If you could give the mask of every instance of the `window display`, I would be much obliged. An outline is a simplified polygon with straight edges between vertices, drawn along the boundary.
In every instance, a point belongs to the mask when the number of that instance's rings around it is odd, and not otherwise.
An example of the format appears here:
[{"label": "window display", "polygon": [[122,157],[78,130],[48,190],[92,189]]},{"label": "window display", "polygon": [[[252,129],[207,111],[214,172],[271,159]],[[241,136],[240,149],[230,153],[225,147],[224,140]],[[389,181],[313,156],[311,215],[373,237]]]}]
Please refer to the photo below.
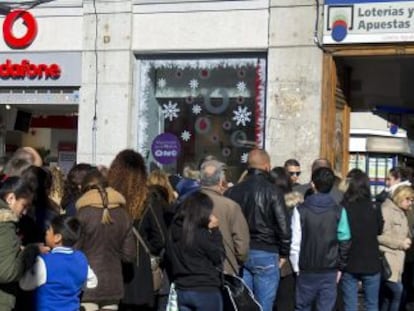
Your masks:
[{"label": "window display", "polygon": [[[201,159],[208,155],[213,155],[227,164],[233,179],[237,179],[239,174],[244,170],[248,152],[254,147],[263,147],[265,100],[266,70],[266,62],[264,58],[258,57],[250,58],[202,59],[188,59],[140,60],[140,83],[138,101],[139,108],[138,123],[138,141],[139,151],[148,159],[171,173],[180,173],[186,163],[198,164]],[[157,161],[151,149],[153,143],[157,136],[164,133],[173,134],[179,141],[181,145],[179,154],[172,163],[164,164]],[[158,149],[158,153],[166,152]]]}]

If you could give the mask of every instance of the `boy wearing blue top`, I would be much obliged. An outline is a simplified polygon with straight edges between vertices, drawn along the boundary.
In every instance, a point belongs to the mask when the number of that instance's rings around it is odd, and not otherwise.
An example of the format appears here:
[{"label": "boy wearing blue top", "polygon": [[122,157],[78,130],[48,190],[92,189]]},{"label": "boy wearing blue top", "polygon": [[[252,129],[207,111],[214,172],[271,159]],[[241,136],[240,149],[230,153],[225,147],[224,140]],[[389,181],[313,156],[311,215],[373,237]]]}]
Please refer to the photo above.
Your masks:
[{"label": "boy wearing blue top", "polygon": [[79,222],[76,218],[64,215],[61,215],[54,218],[46,233],[46,245],[52,249],[49,253],[38,256],[34,268],[26,273],[20,281],[20,287],[24,290],[31,290],[36,289],[36,310],[41,311],[78,311],[80,308],[80,295],[83,287],[94,288],[97,286],[97,279],[94,273],[88,264],[87,258],[83,253],[72,248],[79,238],[81,233],[81,226]]},{"label": "boy wearing blue top", "polygon": [[310,311],[312,306],[316,301],[316,311],[333,310],[335,303],[337,291],[337,283],[346,264],[351,241],[351,237],[346,210],[342,206],[338,205],[330,193],[335,181],[335,175],[330,168],[322,167],[312,172],[312,186],[315,193],[306,198],[300,206],[294,209],[292,220],[292,241],[290,253],[290,257],[293,269],[298,275],[296,285],[296,304],[295,311]]}]

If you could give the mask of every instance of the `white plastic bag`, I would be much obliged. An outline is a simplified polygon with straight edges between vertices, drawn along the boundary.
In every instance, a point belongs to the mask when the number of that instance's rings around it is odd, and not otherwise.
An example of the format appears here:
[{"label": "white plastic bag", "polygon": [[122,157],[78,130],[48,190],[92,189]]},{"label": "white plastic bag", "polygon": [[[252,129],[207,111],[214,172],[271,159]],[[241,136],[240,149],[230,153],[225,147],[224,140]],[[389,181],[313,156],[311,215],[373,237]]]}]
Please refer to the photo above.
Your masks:
[{"label": "white plastic bag", "polygon": [[169,293],[167,306],[166,311],[179,311],[177,293],[175,289],[175,284],[173,283],[171,283],[170,287],[170,291]]}]

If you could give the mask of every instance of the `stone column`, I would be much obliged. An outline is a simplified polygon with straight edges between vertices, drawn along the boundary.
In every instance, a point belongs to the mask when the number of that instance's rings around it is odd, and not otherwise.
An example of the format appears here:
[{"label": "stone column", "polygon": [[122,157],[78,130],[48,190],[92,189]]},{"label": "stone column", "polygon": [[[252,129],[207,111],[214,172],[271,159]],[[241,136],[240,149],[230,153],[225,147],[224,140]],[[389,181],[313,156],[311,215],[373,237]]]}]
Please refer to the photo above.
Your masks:
[{"label": "stone column", "polygon": [[[95,15],[92,1],[84,1],[82,84],[79,111],[78,162],[85,162],[99,164],[110,164],[116,153],[125,148],[131,146],[131,136],[130,129],[132,102],[133,55],[131,51],[132,5],[131,1],[108,2],[96,1],[97,16]],[[95,96],[96,100],[96,131],[94,140],[93,121],[95,110]],[[95,47],[96,27],[97,20],[97,41]]]},{"label": "stone column", "polygon": [[269,35],[268,72],[268,90],[266,134],[266,149],[271,153],[273,166],[280,166],[289,158],[296,158],[301,164],[304,173],[301,177],[301,182],[307,182],[309,178],[310,168],[312,161],[319,156],[320,144],[321,102],[322,74],[322,52],[314,43],[314,26],[316,18],[315,0],[271,0]]}]

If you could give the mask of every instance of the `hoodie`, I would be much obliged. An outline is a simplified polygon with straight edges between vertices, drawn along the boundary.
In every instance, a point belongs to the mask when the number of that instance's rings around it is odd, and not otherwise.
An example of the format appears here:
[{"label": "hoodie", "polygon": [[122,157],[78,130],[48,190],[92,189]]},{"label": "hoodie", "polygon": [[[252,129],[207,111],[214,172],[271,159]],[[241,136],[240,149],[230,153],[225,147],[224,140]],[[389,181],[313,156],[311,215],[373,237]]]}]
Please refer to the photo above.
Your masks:
[{"label": "hoodie", "polygon": [[292,220],[292,230],[293,234],[290,258],[295,272],[301,271],[308,272],[328,272],[334,270],[343,270],[345,267],[350,246],[350,241],[351,237],[346,210],[337,204],[330,194],[316,193],[305,199],[304,203],[294,210]]}]

